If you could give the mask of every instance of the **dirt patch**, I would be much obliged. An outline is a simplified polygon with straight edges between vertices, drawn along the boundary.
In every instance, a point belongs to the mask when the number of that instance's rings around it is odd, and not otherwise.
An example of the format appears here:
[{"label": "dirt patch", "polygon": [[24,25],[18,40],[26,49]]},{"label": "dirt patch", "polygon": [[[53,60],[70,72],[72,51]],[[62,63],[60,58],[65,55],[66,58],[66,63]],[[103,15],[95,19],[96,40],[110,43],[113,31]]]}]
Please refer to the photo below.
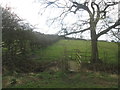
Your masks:
[{"label": "dirt patch", "polygon": [[80,67],[78,63],[74,61],[70,60],[72,61],[68,61],[68,68],[69,66],[68,70],[74,72],[79,72],[80,71]]}]

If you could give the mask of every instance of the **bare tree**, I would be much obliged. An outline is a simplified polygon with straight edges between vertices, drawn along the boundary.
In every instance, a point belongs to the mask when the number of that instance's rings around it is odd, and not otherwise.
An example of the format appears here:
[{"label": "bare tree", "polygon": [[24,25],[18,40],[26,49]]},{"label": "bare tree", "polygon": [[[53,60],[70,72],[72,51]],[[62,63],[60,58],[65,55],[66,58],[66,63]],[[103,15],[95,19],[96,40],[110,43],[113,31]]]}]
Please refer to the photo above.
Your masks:
[{"label": "bare tree", "polygon": [[[64,32],[65,35],[68,35],[77,33],[81,33],[87,31],[91,32],[90,33],[92,50],[91,55],[91,62],[94,63],[99,63],[102,61],[99,58],[97,43],[99,37],[105,34],[106,34],[113,29],[120,25],[120,18],[117,18],[117,6],[119,3],[119,2],[111,0],[40,0],[43,6],[45,5],[44,10],[44,11],[50,8],[52,11],[54,7],[54,9],[60,11],[61,13],[56,15],[59,15],[51,19],[52,21],[52,23],[58,22],[63,24],[61,26],[63,27],[60,32]],[[66,18],[70,17],[70,14],[72,18],[70,18],[68,19],[76,18],[77,20],[71,24],[65,23]],[[66,33],[64,31],[66,30],[67,30]],[[71,21],[72,23],[72,20]]]}]

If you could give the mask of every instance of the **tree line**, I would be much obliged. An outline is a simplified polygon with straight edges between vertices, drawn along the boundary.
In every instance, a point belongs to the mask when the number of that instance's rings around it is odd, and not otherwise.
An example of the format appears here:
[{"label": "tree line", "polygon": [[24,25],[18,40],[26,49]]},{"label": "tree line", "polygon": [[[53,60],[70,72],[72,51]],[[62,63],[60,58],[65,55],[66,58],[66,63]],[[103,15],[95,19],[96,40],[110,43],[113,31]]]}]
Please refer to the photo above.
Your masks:
[{"label": "tree line", "polygon": [[3,70],[5,66],[7,68],[10,70],[14,70],[18,67],[19,68],[25,69],[24,68],[26,65],[22,63],[29,63],[27,59],[31,53],[33,51],[39,48],[44,48],[59,40],[59,37],[56,35],[46,35],[39,32],[36,32],[32,30],[35,28],[28,23],[26,23],[15,14],[16,13],[11,12],[11,9],[8,7],[4,8],[2,8],[2,54],[3,66]]}]

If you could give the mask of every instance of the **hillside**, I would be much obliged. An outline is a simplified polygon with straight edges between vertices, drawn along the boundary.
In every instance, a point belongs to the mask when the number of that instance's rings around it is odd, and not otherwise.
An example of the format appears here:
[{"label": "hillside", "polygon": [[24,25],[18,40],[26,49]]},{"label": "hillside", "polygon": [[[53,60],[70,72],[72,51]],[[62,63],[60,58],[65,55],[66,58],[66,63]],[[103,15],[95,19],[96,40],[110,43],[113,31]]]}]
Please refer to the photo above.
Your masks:
[{"label": "hillside", "polygon": [[[34,53],[38,54],[39,58],[38,56],[38,60],[46,59],[47,60],[54,60],[62,58],[60,57],[64,55],[65,50],[69,52],[67,53],[69,56],[70,58],[70,54],[71,54],[73,50],[73,54],[77,49],[81,52],[79,53],[81,56],[81,60],[84,61],[89,61],[91,53],[91,43],[90,41],[80,40],[61,40],[57,42],[52,45],[47,47],[47,48],[39,50],[35,50],[37,51]],[[118,47],[116,43],[110,42],[100,42],[99,40],[98,45],[99,51],[99,55],[102,60],[107,63],[112,63],[117,64],[118,62]]]},{"label": "hillside", "polygon": [[[117,81],[118,77],[117,74],[115,74],[104,72],[95,71],[89,70],[85,68],[80,68],[80,71],[76,71],[77,70],[74,68],[78,68],[80,66],[77,66],[75,59],[76,59],[75,52],[76,54],[75,50],[79,50],[80,51],[79,53],[81,56],[80,60],[83,62],[89,62],[90,57],[90,41],[76,40],[61,40],[57,42],[46,48],[38,49],[31,53],[30,59],[35,62],[37,63],[38,67],[33,64],[29,66],[34,66],[34,68],[37,67],[36,71],[32,71],[27,73],[21,73],[15,72],[12,74],[8,73],[3,76],[3,87],[16,88],[85,88],[83,87],[90,88],[108,88],[106,87],[113,88],[117,88],[118,86]],[[105,42],[99,42],[100,57],[108,64],[115,63],[113,64],[117,64],[117,46],[115,43]],[[60,60],[67,60],[71,62],[72,64],[68,67],[70,68],[73,68],[75,70],[74,72],[67,72],[61,71],[60,67],[59,65],[61,64]],[[45,67],[43,68],[45,69],[41,70],[41,66]],[[63,66],[64,66],[63,62],[62,65]],[[106,53],[106,57],[105,55]]]}]

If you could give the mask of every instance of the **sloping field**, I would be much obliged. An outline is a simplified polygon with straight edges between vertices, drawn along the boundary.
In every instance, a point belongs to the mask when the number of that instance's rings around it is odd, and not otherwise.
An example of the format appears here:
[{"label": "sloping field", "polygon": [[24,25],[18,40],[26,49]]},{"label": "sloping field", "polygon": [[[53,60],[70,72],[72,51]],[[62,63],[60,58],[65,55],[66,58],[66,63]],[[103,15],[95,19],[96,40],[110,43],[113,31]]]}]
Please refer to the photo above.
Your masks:
[{"label": "sloping field", "polygon": [[[87,69],[83,69],[78,72],[63,72],[60,70],[52,70],[54,69],[58,69],[55,67],[56,63],[55,65],[51,64],[54,66],[50,66],[43,71],[32,72],[28,73],[18,73],[16,72],[12,75],[6,75],[4,76],[2,81],[3,83],[3,88],[118,88],[118,75],[104,72],[100,72],[92,71]],[[78,69],[79,66],[73,61],[71,60],[75,60],[76,56],[76,53],[80,54],[81,58],[79,59],[82,61],[89,61],[90,57],[91,46],[90,41],[76,40],[60,40],[54,44],[44,49],[38,49],[34,52],[33,53],[31,59],[37,62],[37,61],[46,65],[47,63],[54,62],[54,60],[57,60],[66,59],[70,60],[69,64],[71,71],[74,67],[74,69]],[[98,42],[100,57],[104,62],[117,64],[117,58],[118,50],[117,44],[113,43],[105,42]],[[35,66],[34,63],[33,66]]]},{"label": "sloping field", "polygon": [[[37,60],[58,60],[64,57],[65,56],[66,56],[71,59],[75,59],[76,58],[75,54],[79,52],[76,52],[76,50],[80,52],[79,53],[81,57],[81,61],[88,61],[90,60],[91,52],[91,43],[90,41],[78,40],[61,40],[52,45],[44,49],[38,50],[36,50],[36,53],[39,57],[38,56]],[[100,59],[101,59],[105,62],[108,63],[117,64],[118,62],[118,47],[116,43],[110,42],[98,42],[99,53]]]}]

